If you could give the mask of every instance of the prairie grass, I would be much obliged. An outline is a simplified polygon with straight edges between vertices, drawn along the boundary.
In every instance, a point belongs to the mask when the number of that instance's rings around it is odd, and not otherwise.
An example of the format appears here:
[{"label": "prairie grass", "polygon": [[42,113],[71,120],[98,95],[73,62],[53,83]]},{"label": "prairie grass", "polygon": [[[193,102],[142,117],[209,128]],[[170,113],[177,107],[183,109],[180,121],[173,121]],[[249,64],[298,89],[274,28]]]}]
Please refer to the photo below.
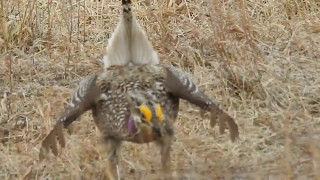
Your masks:
[{"label": "prairie grass", "polygon": [[[172,149],[172,169],[175,179],[320,179],[320,6],[320,2],[316,0],[240,0],[236,1],[226,0],[183,0],[149,1],[133,1],[133,10],[138,19],[158,53],[162,63],[174,64],[191,73],[195,80],[208,95],[216,100],[239,123],[241,140],[231,143],[227,134],[220,135],[217,128],[211,130],[208,119],[201,120],[198,109],[184,102],[175,125],[176,134]],[[52,156],[43,162],[38,162],[38,155],[41,142],[51,129],[68,102],[73,89],[82,77],[103,68],[101,60],[108,40],[119,18],[121,8],[119,0],[0,0],[0,125],[0,179],[102,179],[107,157],[100,150],[98,131],[94,125],[90,111],[74,123],[71,135],[66,133],[67,147],[61,150],[61,155],[57,157]],[[140,145],[125,143],[121,155],[121,176],[127,179],[157,179],[161,178],[159,149],[153,144]]]}]

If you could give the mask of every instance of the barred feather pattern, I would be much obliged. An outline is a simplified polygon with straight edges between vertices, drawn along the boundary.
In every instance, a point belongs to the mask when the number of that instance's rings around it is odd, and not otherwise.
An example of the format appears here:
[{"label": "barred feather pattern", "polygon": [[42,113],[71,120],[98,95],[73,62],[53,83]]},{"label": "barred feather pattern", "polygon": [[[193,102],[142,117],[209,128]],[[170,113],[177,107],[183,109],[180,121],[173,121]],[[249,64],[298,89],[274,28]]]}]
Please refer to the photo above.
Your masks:
[{"label": "barred feather pattern", "polygon": [[[226,113],[221,110],[218,105],[200,90],[181,69],[166,65],[140,65],[138,66],[114,66],[109,68],[102,72],[97,73],[86,78],[80,85],[76,91],[70,107],[63,116],[68,117],[58,122],[63,122],[65,127],[72,123],[75,119],[87,110],[92,109],[94,120],[101,133],[106,137],[111,137],[115,140],[120,141],[131,141],[137,143],[142,143],[154,141],[165,136],[171,136],[173,132],[173,124],[177,116],[179,108],[179,99],[184,99],[193,104],[211,113],[211,126],[215,125],[218,118],[219,125],[221,134],[228,127],[231,140],[234,141],[239,135],[237,123]],[[152,128],[156,128],[160,129],[161,135],[156,137],[154,132],[151,138],[148,133],[141,131],[142,137],[148,137],[145,139],[134,137],[128,129],[128,124],[129,118],[132,114],[131,110],[132,102],[136,106],[146,104],[154,114],[156,109],[152,106],[160,103],[164,117],[162,123],[158,123],[156,116],[153,116],[151,122],[154,127],[145,126],[141,129],[152,132]],[[75,107],[79,107],[76,112],[71,111]],[[46,147],[51,143],[45,142],[43,143]],[[52,136],[46,141],[51,141]]]},{"label": "barred feather pattern", "polygon": [[80,82],[78,86],[75,90],[72,96],[72,98],[68,106],[66,112],[61,116],[62,117],[58,120],[63,123],[66,128],[69,124],[70,124],[81,114],[85,111],[93,107],[94,101],[95,96],[100,93],[99,89],[94,86],[97,76],[94,74],[88,76]]}]

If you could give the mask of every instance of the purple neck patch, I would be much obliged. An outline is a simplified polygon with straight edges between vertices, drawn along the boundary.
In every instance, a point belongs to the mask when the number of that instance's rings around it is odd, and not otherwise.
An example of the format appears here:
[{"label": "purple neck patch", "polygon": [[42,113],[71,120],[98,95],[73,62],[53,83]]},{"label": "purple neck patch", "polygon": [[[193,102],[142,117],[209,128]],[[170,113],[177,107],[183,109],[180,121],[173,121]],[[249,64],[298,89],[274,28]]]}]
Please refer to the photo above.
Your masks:
[{"label": "purple neck patch", "polygon": [[134,132],[136,130],[136,126],[134,120],[132,116],[129,117],[128,126],[128,131],[130,132]]}]

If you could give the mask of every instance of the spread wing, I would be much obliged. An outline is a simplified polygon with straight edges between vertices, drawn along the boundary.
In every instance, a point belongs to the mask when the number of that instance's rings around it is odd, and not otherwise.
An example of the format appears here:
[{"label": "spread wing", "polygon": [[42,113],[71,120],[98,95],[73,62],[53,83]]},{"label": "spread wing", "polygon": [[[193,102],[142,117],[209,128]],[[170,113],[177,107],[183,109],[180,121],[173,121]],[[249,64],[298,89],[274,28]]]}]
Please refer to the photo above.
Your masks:
[{"label": "spread wing", "polygon": [[169,92],[178,97],[184,99],[193,104],[211,113],[211,127],[215,126],[217,117],[219,120],[219,127],[220,133],[223,133],[227,126],[230,132],[230,137],[233,142],[239,135],[238,126],[234,119],[218,107],[218,105],[205,94],[199,90],[198,86],[192,82],[190,78],[181,70],[177,68],[171,67],[167,67],[167,76],[165,81],[165,85]]},{"label": "spread wing", "polygon": [[79,85],[74,92],[72,99],[65,111],[49,134],[47,136],[42,143],[39,156],[40,160],[44,158],[46,153],[51,149],[54,155],[58,155],[57,144],[57,140],[61,146],[61,147],[65,147],[65,140],[63,134],[63,127],[67,127],[73,122],[82,114],[93,107],[95,103],[95,100],[99,97],[101,93],[99,88],[96,83],[97,75],[95,74],[86,77]]}]

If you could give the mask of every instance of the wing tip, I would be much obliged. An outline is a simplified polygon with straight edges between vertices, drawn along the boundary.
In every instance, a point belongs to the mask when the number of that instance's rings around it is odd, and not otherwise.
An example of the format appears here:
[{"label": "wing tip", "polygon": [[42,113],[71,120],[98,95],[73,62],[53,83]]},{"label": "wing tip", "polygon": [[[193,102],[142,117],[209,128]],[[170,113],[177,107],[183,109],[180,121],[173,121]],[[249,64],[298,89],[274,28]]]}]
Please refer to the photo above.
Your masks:
[{"label": "wing tip", "polygon": [[39,160],[41,161],[45,159],[46,158],[46,154],[50,151],[51,148],[52,153],[56,156],[58,155],[58,151],[57,140],[62,148],[64,148],[66,145],[65,139],[63,133],[63,123],[59,121],[58,122],[46,137],[42,142],[40,149],[39,156]]},{"label": "wing tip", "polygon": [[229,129],[230,137],[231,141],[234,142],[238,139],[239,139],[239,129],[238,125],[234,119],[226,113],[220,109],[216,106],[212,106],[210,110],[211,111],[211,115],[210,120],[211,127],[214,127],[216,123],[217,118],[219,118],[218,125],[219,123],[219,130],[220,134],[223,134],[227,128]]}]

